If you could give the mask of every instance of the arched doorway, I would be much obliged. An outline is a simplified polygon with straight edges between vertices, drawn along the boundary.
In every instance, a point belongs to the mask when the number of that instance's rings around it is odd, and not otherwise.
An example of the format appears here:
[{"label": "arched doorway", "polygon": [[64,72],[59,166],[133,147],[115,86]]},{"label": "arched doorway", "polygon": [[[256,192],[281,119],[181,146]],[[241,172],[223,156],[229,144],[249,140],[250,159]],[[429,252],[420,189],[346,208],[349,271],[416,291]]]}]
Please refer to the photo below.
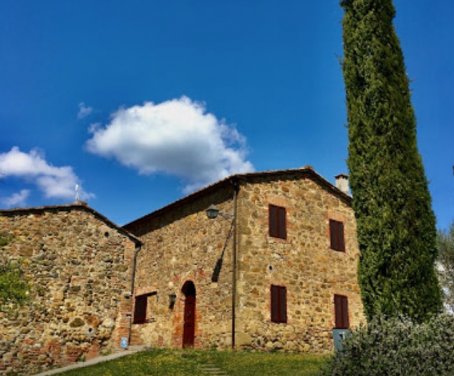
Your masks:
[{"label": "arched doorway", "polygon": [[182,288],[182,292],[185,296],[184,314],[183,335],[183,348],[190,347],[194,347],[195,329],[196,297],[196,290],[193,281],[186,281]]}]

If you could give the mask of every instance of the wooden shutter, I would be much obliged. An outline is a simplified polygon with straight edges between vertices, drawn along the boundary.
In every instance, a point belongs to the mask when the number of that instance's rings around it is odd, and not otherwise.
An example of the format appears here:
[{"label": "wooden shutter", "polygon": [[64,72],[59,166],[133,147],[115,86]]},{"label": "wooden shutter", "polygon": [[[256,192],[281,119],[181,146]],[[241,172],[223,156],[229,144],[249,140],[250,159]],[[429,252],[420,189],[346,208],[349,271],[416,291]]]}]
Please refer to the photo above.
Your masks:
[{"label": "wooden shutter", "polygon": [[278,323],[287,323],[287,312],[286,291],[286,287],[271,285],[271,321]]},{"label": "wooden shutter", "polygon": [[338,247],[339,251],[345,251],[344,231],[344,225],[342,222],[338,222]]},{"label": "wooden shutter", "polygon": [[287,315],[286,288],[284,287],[280,287],[279,290],[279,304],[280,322],[285,323],[287,322]]},{"label": "wooden shutter", "polygon": [[342,222],[333,220],[330,219],[329,223],[330,229],[330,245],[331,249],[338,251],[345,251],[344,230],[344,226]]},{"label": "wooden shutter", "polygon": [[279,238],[286,239],[287,235],[286,228],[286,208],[273,205],[269,205],[269,234],[270,236]]},{"label": "wooden shutter", "polygon": [[349,322],[348,303],[348,299],[346,296],[338,295],[334,295],[335,315],[335,327],[338,329],[348,329],[349,327]]},{"label": "wooden shutter", "polygon": [[278,304],[279,298],[279,293],[278,286],[273,286],[272,284],[271,289],[271,321],[274,322],[279,322],[279,308]]},{"label": "wooden shutter", "polygon": [[269,235],[273,237],[277,237],[278,233],[278,224],[277,207],[273,205],[269,205]]},{"label": "wooden shutter", "polygon": [[147,295],[139,295],[141,296],[136,296],[135,301],[134,319],[134,323],[139,324],[145,323],[146,321],[147,301]]},{"label": "wooden shutter", "polygon": [[283,207],[278,207],[278,222],[279,236],[280,238],[285,239],[287,238],[286,225],[286,209]]}]

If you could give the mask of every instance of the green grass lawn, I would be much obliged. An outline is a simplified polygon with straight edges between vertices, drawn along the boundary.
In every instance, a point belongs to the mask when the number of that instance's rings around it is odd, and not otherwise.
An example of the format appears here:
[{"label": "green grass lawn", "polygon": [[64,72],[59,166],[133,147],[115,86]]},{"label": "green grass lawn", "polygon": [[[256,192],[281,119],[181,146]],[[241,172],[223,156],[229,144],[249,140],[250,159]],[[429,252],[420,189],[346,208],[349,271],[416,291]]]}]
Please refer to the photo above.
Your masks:
[{"label": "green grass lawn", "polygon": [[163,350],[159,349],[139,353],[89,367],[78,369],[60,374],[65,376],[78,375],[96,376],[121,375],[132,375],[136,376],[145,375],[160,375],[182,376],[207,375],[202,371],[201,366],[209,364],[215,366],[229,375],[240,376],[302,376],[317,375],[321,367],[329,358],[325,355],[297,354],[217,351],[175,350]]}]

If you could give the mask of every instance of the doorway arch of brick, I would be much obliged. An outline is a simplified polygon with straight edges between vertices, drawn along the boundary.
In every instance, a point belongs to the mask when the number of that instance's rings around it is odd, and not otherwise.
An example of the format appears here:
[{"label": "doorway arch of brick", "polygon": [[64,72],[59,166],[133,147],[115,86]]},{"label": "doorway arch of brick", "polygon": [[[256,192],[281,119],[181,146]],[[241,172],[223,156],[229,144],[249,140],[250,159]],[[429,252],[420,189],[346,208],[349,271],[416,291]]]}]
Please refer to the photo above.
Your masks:
[{"label": "doorway arch of brick", "polygon": [[191,281],[186,281],[182,288],[182,292],[185,297],[183,325],[183,348],[194,347],[195,334],[196,312],[196,289],[194,283]]}]

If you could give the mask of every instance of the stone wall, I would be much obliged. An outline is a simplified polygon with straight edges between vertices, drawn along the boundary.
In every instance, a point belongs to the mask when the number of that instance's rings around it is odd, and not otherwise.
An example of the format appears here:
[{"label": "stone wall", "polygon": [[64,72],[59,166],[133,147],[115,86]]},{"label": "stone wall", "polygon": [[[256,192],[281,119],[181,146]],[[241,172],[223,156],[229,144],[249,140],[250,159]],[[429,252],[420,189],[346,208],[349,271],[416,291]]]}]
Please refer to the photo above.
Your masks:
[{"label": "stone wall", "polygon": [[[236,347],[264,350],[309,351],[323,352],[333,350],[332,330],[334,326],[334,294],[347,295],[349,302],[350,325],[355,326],[364,320],[357,278],[358,251],[354,214],[346,199],[342,199],[327,188],[300,174],[280,175],[279,179],[274,176],[257,179],[251,177],[242,180],[238,198],[238,271],[236,337]],[[232,238],[227,240],[231,221],[221,218],[208,220],[204,210],[214,203],[224,212],[233,213],[233,188],[221,184],[215,194],[212,189],[178,205],[158,212],[127,227],[144,241],[144,248],[139,252],[135,284],[135,295],[157,293],[149,297],[148,323],[133,325],[133,343],[167,347],[182,347],[184,296],[181,289],[186,280],[193,281],[197,290],[196,333],[195,347],[208,347],[227,348],[231,346]],[[284,324],[272,323],[270,317],[270,284],[286,286],[288,323]],[[268,235],[268,207],[269,203],[287,208],[287,240],[273,238]],[[329,234],[329,219],[343,221],[345,228],[346,252],[337,252],[330,249]],[[212,275],[223,254],[218,282],[212,282]],[[176,306],[169,309],[169,296],[172,292],[177,294]]]},{"label": "stone wall", "polygon": [[[132,344],[143,344],[162,347],[182,347],[184,302],[186,297],[182,292],[182,287],[186,281],[192,281],[196,289],[195,347],[205,347],[228,348],[231,343],[231,321],[232,239],[229,235],[231,220],[220,217],[211,221],[207,217],[205,211],[211,204],[216,204],[225,214],[233,211],[232,189],[228,188],[203,197],[194,202],[158,216],[130,230],[140,237],[144,244],[137,257],[135,288],[135,295],[157,293],[149,297],[147,319],[147,323],[133,325],[133,337]],[[172,292],[176,294],[176,302],[173,308],[169,307],[169,296]]]},{"label": "stone wall", "polygon": [[[239,260],[237,344],[241,347],[267,350],[282,349],[289,351],[303,351],[322,352],[331,350],[333,346],[332,333],[334,326],[334,293],[348,296],[350,324],[353,328],[364,320],[363,311],[357,279],[357,269],[359,253],[356,237],[356,224],[353,211],[349,205],[310,179],[303,179],[289,175],[286,179],[265,178],[242,184],[239,199],[239,237],[238,256]],[[271,323],[270,302],[270,288],[272,284],[287,287],[287,323]],[[287,240],[268,236],[268,204],[285,207],[287,214]],[[337,252],[330,249],[329,218],[344,222],[346,252]]]},{"label": "stone wall", "polygon": [[0,313],[0,373],[16,372],[29,375],[44,369],[94,357],[101,353],[112,351],[119,346],[120,337],[129,335],[129,313],[131,309],[131,299],[124,294],[131,291],[132,261],[136,246],[130,238],[83,208],[63,208],[48,210],[0,214],[0,233],[9,235],[12,241],[0,250],[2,262],[14,261],[20,264],[31,287],[29,303],[12,313]]}]

